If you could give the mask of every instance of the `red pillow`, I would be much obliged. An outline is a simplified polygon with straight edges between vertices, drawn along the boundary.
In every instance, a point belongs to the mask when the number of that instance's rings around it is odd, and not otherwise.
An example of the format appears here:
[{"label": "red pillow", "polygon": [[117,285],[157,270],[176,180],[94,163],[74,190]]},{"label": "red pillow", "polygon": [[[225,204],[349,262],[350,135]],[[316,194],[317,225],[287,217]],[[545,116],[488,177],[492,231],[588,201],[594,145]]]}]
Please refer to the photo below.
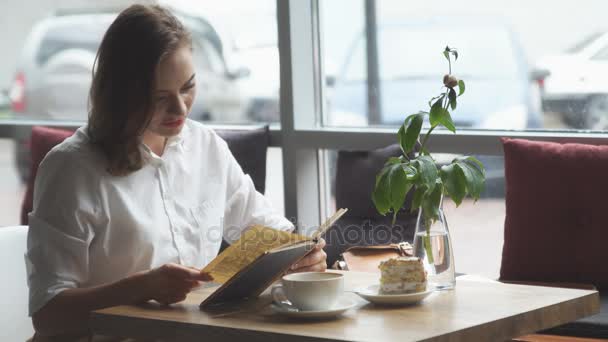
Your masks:
[{"label": "red pillow", "polygon": [[512,139],[502,139],[505,159],[506,195],[506,214],[502,262],[500,274],[502,280],[590,283],[601,289],[608,289],[608,274],[606,263],[608,258],[608,147],[579,144],[563,144]]},{"label": "red pillow", "polygon": [[32,128],[30,144],[31,160],[31,168],[26,191],[21,210],[21,225],[28,225],[28,214],[33,208],[33,198],[34,184],[37,171],[39,165],[49,151],[54,147],[73,134],[73,132],[66,130],[36,126]]}]

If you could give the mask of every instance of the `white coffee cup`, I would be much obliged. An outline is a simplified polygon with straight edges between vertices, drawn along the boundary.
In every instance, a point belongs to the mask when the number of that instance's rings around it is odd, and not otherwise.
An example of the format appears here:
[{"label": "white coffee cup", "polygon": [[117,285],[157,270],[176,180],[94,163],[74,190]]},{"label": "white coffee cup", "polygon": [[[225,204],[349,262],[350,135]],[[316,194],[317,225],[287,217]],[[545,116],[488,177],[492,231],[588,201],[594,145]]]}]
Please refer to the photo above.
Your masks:
[{"label": "white coffee cup", "polygon": [[306,272],[302,273],[295,273],[283,276],[281,285],[276,285],[272,290],[272,296],[275,302],[280,305],[286,305],[285,300],[289,301],[293,307],[303,311],[320,311],[329,309],[334,306],[342,295],[344,290],[344,278],[342,274],[329,272]]}]

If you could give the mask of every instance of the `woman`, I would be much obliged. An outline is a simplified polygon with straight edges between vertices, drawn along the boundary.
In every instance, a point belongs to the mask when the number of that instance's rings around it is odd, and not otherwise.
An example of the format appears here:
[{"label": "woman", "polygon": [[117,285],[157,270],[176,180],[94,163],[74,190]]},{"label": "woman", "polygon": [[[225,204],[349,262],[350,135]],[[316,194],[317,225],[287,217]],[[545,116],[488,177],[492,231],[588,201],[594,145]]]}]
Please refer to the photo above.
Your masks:
[{"label": "woman", "polygon": [[[87,313],[104,307],[153,300],[167,305],[183,300],[188,292],[210,277],[197,271],[216,256],[223,238],[233,243],[248,226],[259,224],[285,230],[294,228],[289,221],[273,212],[268,201],[256,191],[250,178],[244,174],[223,141],[211,130],[187,118],[196,93],[196,79],[206,75],[194,75],[191,37],[176,18],[162,7],[134,5],[119,14],[106,33],[99,48],[90,96],[89,123],[49,153],[39,167],[30,222],[26,260],[30,293],[29,309],[38,336],[78,334],[85,330]],[[325,270],[324,241],[303,259],[293,271]]]}]

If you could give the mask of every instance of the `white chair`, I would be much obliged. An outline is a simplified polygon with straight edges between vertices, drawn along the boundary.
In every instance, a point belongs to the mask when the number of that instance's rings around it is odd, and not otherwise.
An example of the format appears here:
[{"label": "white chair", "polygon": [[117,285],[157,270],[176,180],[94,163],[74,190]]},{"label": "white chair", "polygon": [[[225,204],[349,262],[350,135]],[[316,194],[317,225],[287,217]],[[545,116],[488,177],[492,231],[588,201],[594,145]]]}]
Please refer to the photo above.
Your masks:
[{"label": "white chair", "polygon": [[27,232],[28,226],[15,226],[13,227],[0,227],[0,269],[2,281],[0,281],[0,341],[25,341],[32,336],[34,332],[30,318],[27,313],[28,303],[28,291],[24,258],[26,250]]}]

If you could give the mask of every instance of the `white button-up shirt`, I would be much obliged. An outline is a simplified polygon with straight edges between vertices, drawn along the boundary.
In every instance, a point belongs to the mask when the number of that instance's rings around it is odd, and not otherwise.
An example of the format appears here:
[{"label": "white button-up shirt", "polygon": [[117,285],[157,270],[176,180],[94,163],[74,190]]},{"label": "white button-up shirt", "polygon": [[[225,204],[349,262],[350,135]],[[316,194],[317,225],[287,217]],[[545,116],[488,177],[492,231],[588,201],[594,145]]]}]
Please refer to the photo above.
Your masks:
[{"label": "white button-up shirt", "polygon": [[142,150],[145,161],[143,168],[126,176],[113,176],[107,173],[103,155],[91,146],[84,127],[51,151],[40,164],[35,185],[33,210],[29,216],[28,250],[25,257],[28,274],[30,315],[36,312],[58,293],[69,288],[93,286],[116,281],[138,271],[147,270],[169,262],[200,268],[208,264],[218,253],[223,238],[230,243],[237,240],[245,228],[259,224],[285,230],[293,229],[291,222],[275,212],[267,199],[256,191],[250,177],[244,173],[228,149],[227,144],[210,129],[195,121],[187,120],[182,132],[168,141],[161,158],[142,144]]}]

